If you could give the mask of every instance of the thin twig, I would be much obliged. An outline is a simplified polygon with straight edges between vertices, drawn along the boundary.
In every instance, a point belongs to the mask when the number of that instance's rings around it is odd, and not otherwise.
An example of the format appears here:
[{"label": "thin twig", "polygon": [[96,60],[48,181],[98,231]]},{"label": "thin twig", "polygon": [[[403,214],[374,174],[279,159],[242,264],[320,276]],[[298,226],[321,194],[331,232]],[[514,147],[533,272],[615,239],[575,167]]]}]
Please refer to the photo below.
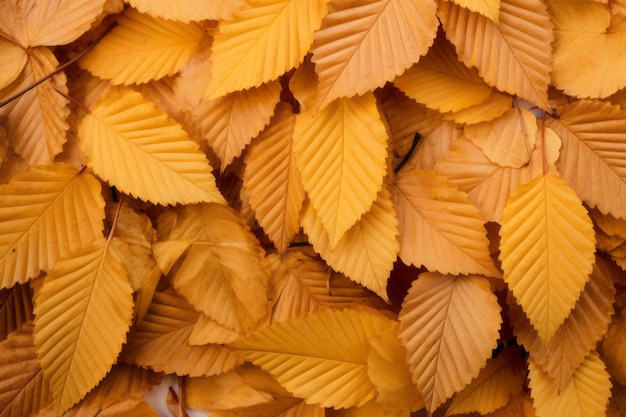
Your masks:
[{"label": "thin twig", "polygon": [[394,169],[394,173],[398,173],[401,168],[408,162],[412,155],[415,150],[419,140],[420,140],[421,136],[419,133],[415,133],[415,137],[414,135],[413,141],[409,150],[402,160],[400,162]]},{"label": "thin twig", "polygon": [[97,37],[87,48],[82,51],[76,56],[64,64],[60,66],[50,73],[46,75],[4,101],[0,102],[0,108],[8,104],[21,96],[27,92],[41,84],[65,69],[77,61],[81,58],[90,50],[109,32],[117,25],[117,22],[114,22],[106,28],[104,32]]}]

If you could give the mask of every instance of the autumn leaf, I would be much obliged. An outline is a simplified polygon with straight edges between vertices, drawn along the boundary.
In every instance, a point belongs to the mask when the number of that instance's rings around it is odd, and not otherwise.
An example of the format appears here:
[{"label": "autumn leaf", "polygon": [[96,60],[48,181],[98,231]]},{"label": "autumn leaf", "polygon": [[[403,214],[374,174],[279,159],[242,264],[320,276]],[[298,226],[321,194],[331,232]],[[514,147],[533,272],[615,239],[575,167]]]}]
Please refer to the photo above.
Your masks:
[{"label": "autumn leaf", "polygon": [[0,62],[0,90],[2,90],[17,78],[26,64],[28,57],[25,49],[18,45],[0,38],[0,50],[4,58],[2,62]]},{"label": "autumn leaf", "polygon": [[229,18],[233,12],[239,9],[243,5],[243,0],[230,0],[210,1],[199,3],[189,3],[183,0],[178,0],[174,1],[168,0],[159,1],[151,0],[128,0],[128,3],[142,13],[146,13],[155,17],[159,17],[164,19],[175,20],[184,22],[206,20],[219,20]]},{"label": "autumn leaf", "polygon": [[10,288],[5,288],[0,290],[0,340],[4,340],[10,332],[21,329],[26,323],[31,322],[34,318],[32,308],[32,299],[33,295],[29,285],[23,285],[17,284]]},{"label": "autumn leaf", "polygon": [[504,278],[517,301],[523,308],[542,341],[548,343],[559,327],[569,315],[589,277],[594,261],[595,241],[592,223],[586,211],[574,193],[561,178],[549,173],[519,187],[507,202],[502,218],[500,253]]},{"label": "autumn leaf", "polygon": [[500,0],[454,0],[455,3],[463,7],[475,12],[479,13],[493,21],[497,24],[499,22]]}]

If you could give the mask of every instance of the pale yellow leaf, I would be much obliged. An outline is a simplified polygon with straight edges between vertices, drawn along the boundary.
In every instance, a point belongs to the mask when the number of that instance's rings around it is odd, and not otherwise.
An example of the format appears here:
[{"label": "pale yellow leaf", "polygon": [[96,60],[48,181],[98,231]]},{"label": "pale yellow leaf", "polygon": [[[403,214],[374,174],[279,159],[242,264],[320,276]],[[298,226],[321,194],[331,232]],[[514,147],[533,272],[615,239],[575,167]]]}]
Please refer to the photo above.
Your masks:
[{"label": "pale yellow leaf", "polygon": [[232,208],[217,204],[204,204],[200,205],[181,206],[177,211],[176,225],[169,237],[173,241],[192,241],[191,246],[169,273],[175,288],[197,309],[227,328],[241,332],[250,331],[267,313],[268,302],[266,298],[267,288],[270,274],[264,256],[264,251],[242,218]]},{"label": "pale yellow leaf", "polygon": [[81,121],[78,130],[81,148],[86,155],[88,164],[98,176],[115,186],[121,191],[154,203],[167,204],[186,204],[203,201],[226,203],[218,190],[206,156],[199,150],[198,145],[189,138],[181,126],[138,93],[125,90],[106,94],[95,103],[92,112]]},{"label": "pale yellow leaf", "polygon": [[303,211],[301,223],[304,231],[308,236],[315,249],[327,263],[331,267],[335,270],[343,273],[354,281],[373,291],[384,300],[388,302],[387,289],[387,281],[397,257],[399,246],[397,238],[398,232],[398,223],[389,191],[385,185],[368,211],[343,235],[334,248],[331,247],[329,237],[310,203]]},{"label": "pale yellow leaf", "polygon": [[200,376],[220,374],[229,370],[241,363],[241,359],[229,349],[221,345],[193,346],[187,343],[200,314],[183,298],[170,289],[162,292],[156,292],[151,305],[142,322],[129,334],[128,343],[121,358],[124,362],[133,363],[159,371],[181,375]]},{"label": "pale yellow leaf", "polygon": [[438,24],[436,17],[436,3],[432,0],[379,0],[366,2],[352,1],[337,7],[323,19],[321,29],[315,33],[315,41],[311,49],[313,62],[319,78],[318,96],[319,108],[324,107],[337,98],[364,94],[369,91],[382,86],[402,73],[426,54],[436,35]]},{"label": "pale yellow leaf", "polygon": [[16,284],[11,288],[6,288],[0,289],[0,340],[5,340],[9,332],[22,329],[24,324],[33,320],[32,301],[33,295],[29,285]]},{"label": "pale yellow leaf", "polygon": [[344,98],[336,100],[318,113],[310,109],[297,115],[294,136],[294,153],[304,187],[329,236],[331,250],[335,247],[341,238],[371,206],[381,188],[387,168],[386,164],[387,132],[378,110],[375,98],[372,93],[348,99]]},{"label": "pale yellow leaf", "polygon": [[626,217],[626,111],[615,105],[588,100],[582,100],[562,107],[558,112],[559,119],[548,118],[546,124],[556,132],[563,142],[558,168],[562,176],[585,203],[598,208],[603,213],[609,213],[615,217]]},{"label": "pale yellow leaf", "polygon": [[79,61],[80,66],[99,77],[111,80],[112,84],[124,84],[143,83],[176,73],[189,58],[199,44],[203,36],[203,31],[197,24],[193,23],[188,24],[152,17],[147,14],[142,14],[129,7],[118,19],[118,24]]},{"label": "pale yellow leaf", "polygon": [[27,172],[14,176],[9,184],[0,186],[0,236],[0,283],[2,288],[10,287],[17,283],[24,283],[30,278],[38,276],[41,270],[47,271],[57,259],[83,247],[102,236],[104,212],[104,201],[101,195],[101,184],[92,176],[86,172],[80,173],[74,168],[64,164],[56,164],[46,167],[32,168]]},{"label": "pale yellow leaf", "polygon": [[496,346],[502,321],[500,314],[500,307],[487,279],[479,276],[454,276],[429,272],[421,274],[413,283],[404,301],[399,316],[402,342],[407,352],[407,359],[413,379],[424,398],[427,412],[432,413],[456,392],[460,391],[476,377]]},{"label": "pale yellow leaf", "polygon": [[248,196],[250,204],[260,225],[272,241],[279,252],[284,253],[293,238],[299,229],[299,215],[304,197],[304,191],[294,158],[292,137],[295,124],[295,117],[289,105],[280,102],[269,127],[262,132],[250,148],[245,158],[246,167],[243,179],[243,192]]},{"label": "pale yellow leaf", "polygon": [[529,386],[537,417],[593,417],[603,415],[606,410],[611,392],[611,383],[604,364],[596,352],[591,352],[577,368],[570,382],[564,387],[559,390],[548,375],[544,373],[531,356],[528,361],[529,369]]},{"label": "pale yellow leaf", "polygon": [[432,170],[424,170],[409,169],[399,171],[394,190],[394,207],[398,215],[399,227],[400,257],[406,264],[423,265],[430,270],[453,274],[464,274],[477,273],[497,278],[500,274],[494,265],[489,253],[484,219],[480,216],[477,208],[457,186]]},{"label": "pale yellow leaf", "polygon": [[235,158],[239,156],[252,139],[258,135],[265,127],[274,113],[274,109],[280,98],[281,87],[279,81],[273,81],[254,88],[233,92],[217,99],[200,103],[199,111],[200,129],[202,134],[221,161],[220,169],[223,173],[226,166],[230,165]]},{"label": "pale yellow leaf", "polygon": [[482,149],[486,156],[493,162],[504,167],[520,168],[529,163],[531,156],[531,152],[535,146],[537,127],[536,116],[529,111],[516,107],[509,110],[501,116],[491,121],[466,126],[464,130],[465,136]]},{"label": "pale yellow leaf", "polygon": [[550,81],[551,61],[551,43],[554,38],[551,21],[545,3],[541,0],[500,0],[499,20],[498,24],[484,16],[446,0],[441,3],[438,14],[448,38],[455,45],[459,58],[468,66],[475,66],[486,81],[500,90],[523,98],[544,109],[549,109],[547,92]]},{"label": "pale yellow leaf", "polygon": [[559,176],[548,174],[534,179],[518,188],[508,200],[502,216],[500,235],[500,257],[505,280],[517,301],[523,308],[542,341],[548,343],[559,327],[569,315],[589,278],[594,261],[595,241],[593,226],[587,212],[573,190]]},{"label": "pale yellow leaf", "polygon": [[132,292],[126,272],[117,259],[109,254],[107,241],[103,238],[55,263],[45,279],[35,301],[35,341],[38,357],[52,391],[57,415],[64,412],[85,396],[108,373],[118,356],[126,339],[126,334],[132,322],[133,307]]},{"label": "pale yellow leaf", "polygon": [[45,406],[52,400],[50,389],[38,362],[34,339],[32,334],[33,328],[32,324],[28,324],[23,329],[10,333],[7,339],[0,342],[0,417],[18,417],[27,416]]},{"label": "pale yellow leaf", "polygon": [[615,289],[612,281],[601,266],[606,261],[598,257],[589,281],[586,285],[570,315],[559,328],[549,343],[543,343],[520,307],[511,301],[509,308],[510,321],[513,326],[518,340],[530,354],[536,363],[547,373],[557,386],[562,388],[570,380],[576,369],[606,333],[614,311],[613,306],[615,293]]},{"label": "pale yellow leaf", "polygon": [[497,24],[499,19],[500,0],[452,0],[457,4],[468,9],[478,13],[488,18],[493,21]]},{"label": "pale yellow leaf", "polygon": [[388,319],[375,310],[361,311],[347,309],[340,311],[329,310],[284,322],[273,323],[255,332],[249,337],[232,345],[245,358],[260,366],[274,376],[288,391],[312,404],[319,404],[323,407],[342,408],[363,405],[376,396],[376,388],[367,376],[368,365],[367,359],[370,348],[369,340],[389,326]]},{"label": "pale yellow leaf", "polygon": [[491,95],[492,90],[479,75],[475,68],[468,68],[458,60],[454,47],[445,38],[441,32],[427,55],[423,57],[412,67],[402,75],[393,80],[394,85],[400,89],[409,97],[435,110],[442,112],[457,112],[465,108],[482,103]]},{"label": "pale yellow leaf", "polygon": [[2,90],[17,78],[26,64],[28,59],[28,57],[25,49],[14,43],[0,38],[0,54],[3,58],[0,62],[0,90]]},{"label": "pale yellow leaf", "polygon": [[211,76],[204,97],[214,99],[231,92],[259,86],[264,83],[276,79],[281,75],[301,63],[313,41],[313,32],[319,28],[323,17],[326,13],[326,4],[328,0],[249,0],[244,7],[237,11],[231,19],[220,21],[214,37],[211,56]]},{"label": "pale yellow leaf", "polygon": [[0,2],[0,34],[9,39],[13,40],[25,48],[33,48],[39,46],[63,45],[72,42],[89,29],[91,25],[103,11],[106,0],[62,0],[47,2],[43,2],[36,0],[7,0]]},{"label": "pale yellow leaf", "polygon": [[[60,153],[65,142],[68,125],[66,119],[70,112],[67,99],[55,89],[67,95],[66,78],[63,73],[59,73],[46,82],[23,94],[15,101],[0,109],[0,117],[7,116],[8,120],[7,128],[12,149],[26,160],[29,165],[46,165],[52,163],[54,156]],[[28,49],[28,60],[21,73],[16,80],[5,89],[0,92],[0,100],[8,98],[14,94],[55,70],[58,65],[57,59],[49,49],[44,47]]]},{"label": "pale yellow leaf", "polygon": [[500,116],[510,109],[512,104],[512,97],[494,90],[493,90],[488,98],[484,101],[478,104],[467,107],[456,112],[450,112],[443,115],[444,120],[452,121],[458,124],[473,124],[492,120]]},{"label": "pale yellow leaf", "polygon": [[146,13],[160,18],[185,22],[205,20],[221,20],[231,17],[232,13],[242,7],[244,0],[209,0],[198,2],[191,2],[184,0],[127,0],[128,3],[142,13]]}]

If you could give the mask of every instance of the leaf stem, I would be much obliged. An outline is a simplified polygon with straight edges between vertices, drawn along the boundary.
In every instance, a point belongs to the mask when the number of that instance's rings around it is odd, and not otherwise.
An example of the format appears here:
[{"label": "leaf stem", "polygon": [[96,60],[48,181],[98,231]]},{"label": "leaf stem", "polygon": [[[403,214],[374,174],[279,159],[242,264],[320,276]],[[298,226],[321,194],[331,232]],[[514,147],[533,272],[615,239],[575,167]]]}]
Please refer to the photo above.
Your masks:
[{"label": "leaf stem", "polygon": [[90,50],[107,34],[118,24],[115,21],[107,27],[90,45],[73,58],[64,64],[60,66],[50,73],[46,75],[2,102],[0,102],[0,108],[8,104],[42,83],[46,81],[65,69],[69,66],[77,61],[81,58]]},{"label": "leaf stem", "polygon": [[118,220],[122,205],[124,201],[124,194],[122,194],[119,199],[119,201],[113,220],[109,234],[107,238],[107,245],[109,244],[113,236]]},{"label": "leaf stem", "polygon": [[415,133],[413,140],[413,141],[409,150],[407,153],[394,169],[394,173],[398,173],[401,168],[406,164],[411,157],[415,150],[419,140],[421,139],[421,135],[419,133]]}]

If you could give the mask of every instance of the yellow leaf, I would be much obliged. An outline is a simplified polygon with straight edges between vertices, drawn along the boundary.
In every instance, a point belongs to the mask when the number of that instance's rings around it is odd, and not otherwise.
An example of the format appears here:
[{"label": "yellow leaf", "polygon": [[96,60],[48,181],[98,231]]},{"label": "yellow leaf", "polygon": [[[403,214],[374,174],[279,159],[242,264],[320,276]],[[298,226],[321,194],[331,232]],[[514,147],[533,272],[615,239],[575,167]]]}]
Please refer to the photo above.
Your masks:
[{"label": "yellow leaf", "polygon": [[607,365],[609,371],[611,375],[618,383],[623,385],[626,380],[626,363],[625,359],[626,333],[626,321],[621,311],[612,321],[606,333],[602,342],[602,353]]},{"label": "yellow leaf", "polygon": [[500,116],[510,109],[512,104],[512,98],[509,96],[493,90],[488,98],[484,101],[478,104],[467,107],[456,112],[447,113],[443,115],[444,120],[452,121],[458,124],[473,124],[492,120]]},{"label": "yellow leaf", "polygon": [[25,49],[9,41],[0,38],[0,53],[3,58],[0,62],[0,90],[2,90],[17,78],[27,63],[28,57]]},{"label": "yellow leaf", "polygon": [[159,413],[147,401],[142,398],[126,398],[113,404],[102,410],[96,415],[99,417],[128,417],[132,416],[153,417],[159,417]]},{"label": "yellow leaf", "polygon": [[384,330],[389,324],[386,318],[374,310],[361,311],[347,309],[340,311],[328,310],[285,322],[273,323],[255,332],[247,338],[231,345],[244,357],[270,373],[291,393],[306,400],[310,404],[319,404],[323,407],[343,408],[363,405],[376,396],[376,388],[367,376],[368,366],[367,359],[370,348],[369,340]]},{"label": "yellow leaf", "polygon": [[211,168],[205,156],[177,123],[138,93],[127,90],[105,94],[95,103],[92,113],[87,115],[81,122],[78,129],[81,148],[86,155],[88,164],[98,176],[114,185],[121,191],[154,203],[167,204],[187,204],[197,202],[226,202],[217,189]]},{"label": "yellow leaf", "polygon": [[457,4],[472,11],[479,13],[493,21],[494,23],[498,24],[499,20],[500,0],[452,0]]},{"label": "yellow leaf", "polygon": [[594,262],[595,242],[593,226],[586,210],[571,188],[559,176],[548,174],[534,179],[518,188],[508,200],[501,221],[500,257],[505,280],[517,301],[523,308],[542,341],[548,343],[559,327],[569,315],[589,277]]},{"label": "yellow leaf", "polygon": [[388,302],[387,289],[387,282],[399,250],[397,221],[390,194],[386,186],[383,187],[371,208],[346,232],[333,249],[330,244],[328,236],[310,203],[303,211],[302,218],[302,227],[315,249],[327,263],[331,267],[335,270],[343,273],[356,282],[373,291],[383,299]]},{"label": "yellow leaf", "polygon": [[2,288],[10,287],[17,283],[24,283],[30,278],[38,276],[41,270],[47,271],[55,263],[57,259],[83,247],[102,236],[104,212],[104,203],[99,182],[88,173],[80,173],[74,168],[64,164],[55,164],[47,167],[32,168],[28,171],[14,176],[9,184],[0,185],[0,235],[0,283]]},{"label": "yellow leaf", "polygon": [[211,58],[211,77],[205,93],[206,98],[214,99],[231,92],[259,86],[264,83],[276,79],[282,74],[301,63],[313,41],[313,32],[318,29],[325,14],[327,0],[251,0],[230,19],[220,21],[214,37]]},{"label": "yellow leaf", "polygon": [[456,47],[459,58],[468,66],[475,66],[486,81],[500,90],[523,98],[545,109],[549,108],[547,93],[550,80],[551,60],[552,25],[544,2],[540,0],[501,0],[498,24],[488,18],[447,1],[442,2],[438,13],[447,36]]},{"label": "yellow leaf", "polygon": [[37,360],[32,324],[27,324],[24,329],[13,332],[0,343],[0,415],[4,417],[14,417],[33,414],[52,400],[50,389]]},{"label": "yellow leaf", "polygon": [[238,10],[243,5],[243,0],[211,0],[199,2],[190,2],[183,0],[127,0],[128,3],[142,13],[146,13],[155,17],[184,22],[206,20],[222,20],[230,17],[234,11]]},{"label": "yellow leaf", "polygon": [[180,207],[177,212],[176,226],[170,235],[168,240],[179,241],[192,241],[191,246],[169,273],[174,287],[197,309],[227,328],[241,332],[250,331],[266,315],[268,304],[265,296],[270,274],[265,262],[264,251],[242,218],[232,208],[217,204],[203,204]]},{"label": "yellow leaf", "polygon": [[231,164],[234,159],[239,156],[252,139],[258,135],[270,121],[276,105],[280,98],[281,87],[279,81],[273,81],[255,88],[251,88],[247,90],[233,92],[217,99],[201,103],[198,113],[202,135],[206,138],[209,144],[221,161],[220,171],[224,172],[225,167]]},{"label": "yellow leaf", "polygon": [[200,314],[180,296],[170,289],[162,292],[156,292],[151,305],[142,322],[129,334],[128,341],[121,359],[125,362],[132,363],[159,371],[181,375],[200,376],[220,374],[236,367],[242,360],[229,349],[219,345],[193,346],[187,343]]},{"label": "yellow leaf", "polygon": [[42,3],[37,0],[27,0],[23,1],[9,0],[0,3],[0,32],[5,38],[10,39],[25,48],[33,48],[39,46],[63,45],[72,42],[89,29],[96,18],[102,13],[106,0],[63,0]]},{"label": "yellow leaf", "polygon": [[622,218],[616,218],[612,216],[607,214],[603,214],[598,210],[595,209],[590,211],[590,214],[596,225],[605,233],[610,236],[614,236],[618,237],[622,239],[626,239],[626,219]]},{"label": "yellow leaf", "polygon": [[417,266],[424,265],[427,269],[452,274],[466,274],[475,273],[496,277],[500,275],[490,256],[484,221],[480,216],[477,209],[464,192],[460,191],[456,186],[432,170],[413,170],[400,170],[395,184],[394,206],[398,215],[400,238],[400,257],[405,263]]},{"label": "yellow leaf", "polygon": [[442,112],[457,112],[465,108],[482,103],[491,95],[492,89],[482,79],[474,68],[468,68],[458,60],[453,46],[445,38],[441,32],[427,55],[420,59],[418,63],[392,82],[408,96],[418,102],[423,103],[430,108]]},{"label": "yellow leaf", "polygon": [[250,148],[245,158],[246,167],[243,179],[243,192],[248,196],[250,204],[255,213],[257,220],[265,232],[270,238],[279,252],[284,253],[293,238],[299,229],[299,215],[304,197],[304,191],[294,158],[292,137],[295,124],[295,116],[289,106],[284,103],[279,103],[269,127],[262,132]]},{"label": "yellow leaf", "polygon": [[198,320],[193,328],[193,330],[189,337],[189,345],[203,345],[211,343],[220,344],[224,344],[233,342],[238,339],[241,335],[240,333],[226,327],[215,320],[201,313]]},{"label": "yellow leaf", "polygon": [[80,66],[99,77],[111,80],[112,84],[124,84],[143,83],[177,73],[198,46],[203,36],[203,30],[194,23],[187,24],[153,17],[138,12],[134,9],[128,8],[118,19],[118,24],[79,61]]},{"label": "yellow leaf", "polygon": [[527,394],[514,397],[508,405],[499,409],[488,415],[488,417],[536,417],[535,410],[534,410],[532,401],[528,393]]},{"label": "yellow leaf", "polygon": [[537,366],[532,357],[529,357],[529,386],[537,417],[593,417],[605,414],[611,392],[611,383],[604,364],[596,352],[591,352],[578,367],[571,380],[566,386],[559,390],[548,375]]},{"label": "yellow leaf", "polygon": [[466,126],[463,131],[467,137],[480,147],[489,159],[500,166],[507,167],[520,168],[529,163],[531,156],[531,152],[535,146],[537,127],[536,116],[529,111],[515,107],[492,121]]},{"label": "yellow leaf", "polygon": [[341,238],[371,206],[380,190],[387,169],[386,162],[387,133],[378,111],[375,98],[372,93],[348,99],[338,99],[319,112],[309,109],[297,116],[294,134],[294,152],[304,187],[329,236],[331,250],[335,247]]},{"label": "yellow leaf", "polygon": [[[55,156],[60,153],[65,142],[68,126],[66,119],[69,113],[68,100],[60,94],[55,89],[67,95],[66,78],[63,73],[59,73],[50,80],[25,93],[12,103],[0,109],[0,116],[8,115],[8,123],[7,128],[12,148],[17,154],[21,156],[31,165],[46,165],[52,163]],[[58,65],[57,59],[49,49],[44,47],[28,49],[28,60],[19,77],[0,94],[0,99],[7,98],[52,72]]]},{"label": "yellow leaf", "polygon": [[483,415],[487,414],[507,405],[512,395],[520,395],[523,389],[525,368],[520,360],[521,356],[518,349],[514,348],[510,351],[504,350],[494,359],[487,360],[487,364],[473,381],[460,392],[456,394],[446,412],[446,416],[473,412],[477,412]]},{"label": "yellow leaf", "polygon": [[127,279],[127,274],[117,259],[109,254],[107,240],[101,239],[59,261],[49,272],[35,301],[35,340],[39,360],[51,387],[57,415],[64,412],[85,396],[110,370],[121,350],[132,320],[133,309],[132,290]]},{"label": "yellow leaf", "polygon": [[598,257],[593,272],[580,297],[570,315],[559,328],[549,343],[543,343],[519,306],[511,302],[509,306],[509,317],[519,341],[534,359],[535,363],[545,371],[559,388],[563,388],[571,378],[577,368],[607,331],[611,317],[614,312],[613,306],[615,293],[613,282],[600,265],[605,261]]},{"label": "yellow leaf", "polygon": [[436,17],[436,3],[432,0],[378,0],[364,3],[353,1],[346,4],[334,4],[335,9],[324,18],[320,30],[315,33],[315,42],[311,49],[313,62],[319,78],[318,96],[319,100],[319,108],[323,108],[337,98],[362,95],[392,80],[403,72],[425,55],[435,38],[438,25]]},{"label": "yellow leaf", "polygon": [[412,373],[412,377],[425,401],[426,410],[431,414],[451,396],[465,387],[473,378],[477,376],[496,346],[502,319],[500,315],[500,307],[487,279],[477,276],[464,276],[458,277],[429,272],[421,274],[413,283],[404,301],[399,315],[401,340],[407,352],[407,360]]},{"label": "yellow leaf", "polygon": [[[327,409],[326,417],[410,417],[411,413],[405,410],[394,410],[392,411],[379,404],[375,401],[371,401],[359,407],[354,407],[346,409]],[[423,414],[417,413],[418,416]]]},{"label": "yellow leaf", "polygon": [[[548,118],[547,125],[553,129],[564,142],[559,162],[559,172],[566,181],[587,204],[597,207],[602,213],[609,213],[615,217],[626,217],[626,139],[626,112],[617,106],[606,103],[587,100],[581,100],[565,106],[558,111],[558,119]],[[590,186],[592,181],[594,186]]]},{"label": "yellow leaf", "polygon": [[[602,65],[601,62],[618,62],[626,58],[626,50],[624,46],[626,35],[623,24],[623,17],[612,16],[609,8],[595,1],[583,0],[570,1],[550,0],[547,3],[554,27],[554,68],[551,75],[553,85],[567,94],[583,98],[588,97],[604,98],[626,86],[626,76],[616,65]],[[580,65],[581,59],[585,60],[585,65]],[[591,55],[594,59],[588,60]]]}]

